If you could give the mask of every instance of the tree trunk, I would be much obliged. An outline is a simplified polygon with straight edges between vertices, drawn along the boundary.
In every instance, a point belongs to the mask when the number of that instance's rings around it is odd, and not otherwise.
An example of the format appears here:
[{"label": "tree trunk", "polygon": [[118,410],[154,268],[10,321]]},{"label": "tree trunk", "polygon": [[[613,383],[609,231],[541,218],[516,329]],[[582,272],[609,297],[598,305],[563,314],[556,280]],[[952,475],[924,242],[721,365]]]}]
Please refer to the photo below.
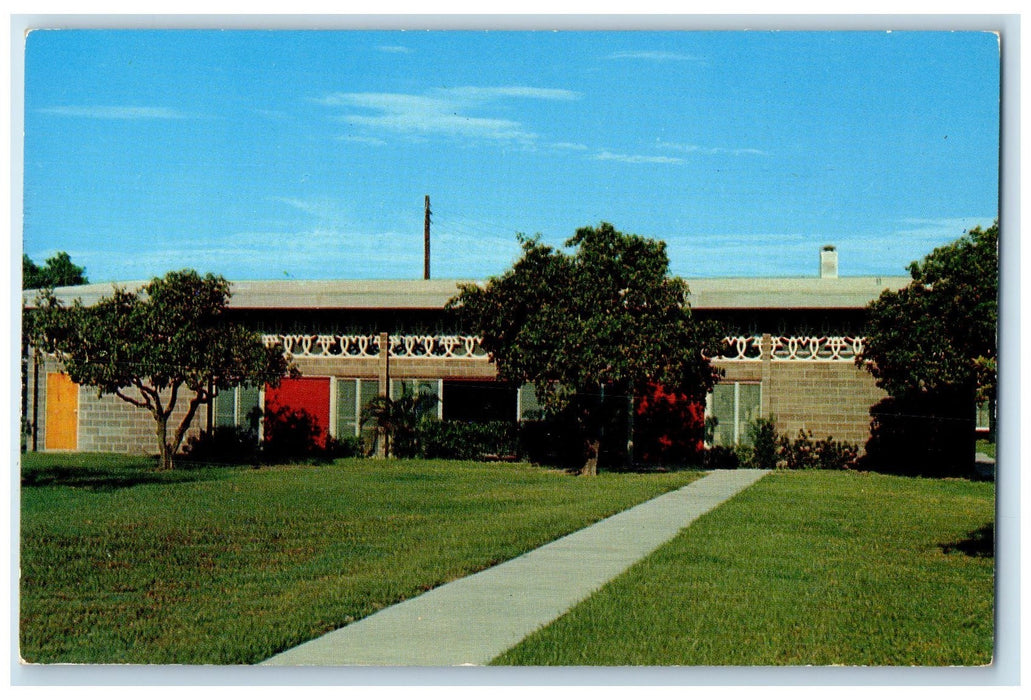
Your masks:
[{"label": "tree trunk", "polygon": [[169,470],[173,469],[173,451],[167,440],[167,417],[163,416],[156,416],[157,427],[156,431],[158,440],[160,461],[158,470]]},{"label": "tree trunk", "polygon": [[598,463],[600,451],[600,438],[595,438],[588,442],[587,457],[586,461],[580,472],[581,476],[596,476],[598,472]]}]

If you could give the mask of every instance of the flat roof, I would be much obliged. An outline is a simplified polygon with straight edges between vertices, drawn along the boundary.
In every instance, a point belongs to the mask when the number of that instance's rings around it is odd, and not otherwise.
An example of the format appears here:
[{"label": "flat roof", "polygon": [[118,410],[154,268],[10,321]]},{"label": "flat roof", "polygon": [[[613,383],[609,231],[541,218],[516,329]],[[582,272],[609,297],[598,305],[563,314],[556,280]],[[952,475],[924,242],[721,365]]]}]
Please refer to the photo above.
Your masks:
[{"label": "flat roof", "polygon": [[[284,280],[231,282],[230,309],[375,309],[430,310],[442,309],[450,298],[457,294],[459,283],[479,283],[474,280]],[[705,278],[688,279],[691,307],[697,309],[804,309],[863,308],[885,289],[899,289],[911,281],[909,277],[895,276],[865,277],[813,278]],[[111,294],[115,286],[132,291],[146,285],[143,280],[117,283],[101,283],[55,289],[55,294],[67,304],[79,297],[85,305],[90,305]],[[35,298],[35,290],[25,290],[22,302],[31,307]]]},{"label": "flat roof", "polygon": [[686,280],[690,290],[690,302],[693,309],[798,309],[862,308],[875,299],[886,289],[897,290],[912,282],[910,277],[894,276],[866,277],[810,278],[702,278]]}]

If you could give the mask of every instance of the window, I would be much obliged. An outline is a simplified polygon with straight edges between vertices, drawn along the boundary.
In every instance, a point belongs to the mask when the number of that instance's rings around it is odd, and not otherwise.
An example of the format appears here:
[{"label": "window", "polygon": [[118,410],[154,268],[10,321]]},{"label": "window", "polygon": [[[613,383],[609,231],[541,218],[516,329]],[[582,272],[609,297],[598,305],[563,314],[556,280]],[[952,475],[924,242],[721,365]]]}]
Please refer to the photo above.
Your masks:
[{"label": "window", "polygon": [[543,408],[540,403],[537,396],[534,384],[528,383],[519,388],[517,398],[518,404],[517,408],[518,418],[520,421],[529,420],[537,420],[541,418],[543,414]]},{"label": "window", "polygon": [[976,418],[975,429],[980,432],[987,432],[991,430],[992,418],[991,403],[990,401],[979,402],[976,408]]},{"label": "window", "polygon": [[497,421],[514,422],[517,417],[517,390],[515,386],[496,381],[444,380],[441,408],[443,420],[450,420],[470,422],[492,422]]},{"label": "window", "polygon": [[761,400],[761,385],[756,383],[728,382],[717,384],[709,398],[709,415],[717,420],[713,435],[713,444],[718,446],[751,445],[751,438],[748,428],[751,423],[759,417]]},{"label": "window", "polygon": [[256,429],[258,420],[256,411],[259,409],[260,399],[259,387],[243,386],[220,391],[214,399],[214,423],[215,427],[232,426],[238,426]]},{"label": "window", "polygon": [[[401,397],[406,390],[412,395],[417,395],[421,392],[429,393],[435,396],[439,399],[442,394],[442,380],[438,379],[393,379],[390,383],[390,392],[391,398],[395,400]],[[442,419],[443,415],[442,407],[442,403],[438,400],[434,411],[437,419]]]},{"label": "window", "polygon": [[336,414],[335,419],[337,437],[371,435],[376,427],[370,423],[363,427],[361,423],[364,411],[379,393],[379,381],[375,379],[355,379],[337,378],[336,383]]}]

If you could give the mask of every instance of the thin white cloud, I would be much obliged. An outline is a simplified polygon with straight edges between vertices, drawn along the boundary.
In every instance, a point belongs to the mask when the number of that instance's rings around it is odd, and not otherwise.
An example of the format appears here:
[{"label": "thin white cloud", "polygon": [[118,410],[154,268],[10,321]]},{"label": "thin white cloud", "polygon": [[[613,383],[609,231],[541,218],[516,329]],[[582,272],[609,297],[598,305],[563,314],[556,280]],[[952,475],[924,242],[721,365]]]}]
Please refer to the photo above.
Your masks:
[{"label": "thin white cloud", "polygon": [[375,146],[381,146],[386,145],[386,141],[374,137],[354,135],[339,136],[337,140],[353,143]]},{"label": "thin white cloud", "polygon": [[287,119],[290,115],[286,112],[282,110],[256,109],[252,111],[259,116],[269,119],[276,120],[282,120]]},{"label": "thin white cloud", "polygon": [[[376,231],[351,226],[320,223],[313,226],[287,230],[259,230],[239,232],[215,239],[188,239],[169,243],[167,247],[120,256],[107,252],[95,251],[72,257],[85,264],[93,281],[145,279],[165,274],[168,270],[187,268],[220,274],[233,269],[232,279],[330,279],[419,278],[423,270],[422,228],[411,231],[389,229]],[[518,256],[519,248],[514,236],[506,234],[487,236],[474,232],[442,232],[434,232],[432,267],[435,278],[485,277],[503,271]]]},{"label": "thin white cloud", "polygon": [[451,104],[445,100],[418,95],[399,93],[335,93],[316,100],[320,103],[329,106],[356,107],[373,109],[396,113],[446,111]]},{"label": "thin white cloud", "polygon": [[173,109],[161,107],[135,106],[105,106],[97,105],[87,106],[83,105],[77,106],[69,105],[44,108],[40,108],[40,112],[62,116],[97,119],[120,120],[171,120],[192,118],[192,115]]},{"label": "thin white cloud", "polygon": [[408,54],[413,53],[413,49],[405,46],[397,45],[383,45],[376,47],[377,50],[385,53],[404,54]]},{"label": "thin white cloud", "polygon": [[663,156],[634,155],[615,153],[608,151],[604,151],[591,156],[594,160],[619,162],[633,164],[680,164],[684,162],[682,158]]},{"label": "thin white cloud", "polygon": [[934,219],[903,219],[898,223],[893,235],[908,241],[918,241],[920,246],[925,249],[921,256],[929,252],[934,248],[960,238],[964,233],[977,226],[986,227],[992,224],[994,217],[990,216],[974,216]]},{"label": "thin white cloud", "polygon": [[584,151],[589,150],[589,147],[583,144],[568,142],[558,142],[550,144],[551,148],[559,150],[576,151]]},{"label": "thin white cloud", "polygon": [[979,225],[983,226],[990,225],[994,218],[982,216],[972,216],[970,217],[959,217],[934,219],[918,218],[906,218],[901,220],[900,223],[908,227],[916,227],[919,229],[951,229],[956,231],[957,238],[961,235],[963,231],[975,226]]},{"label": "thin white cloud", "polygon": [[434,112],[420,112],[414,111],[382,114],[373,116],[359,115],[351,115],[346,118],[349,123],[362,126],[406,133],[431,134],[441,134],[498,140],[532,140],[537,136],[522,129],[518,123],[510,120],[481,118]]},{"label": "thin white cloud", "polygon": [[699,61],[703,60],[694,56],[674,52],[660,51],[620,51],[609,55],[609,59],[626,59],[639,60],[662,61]]},{"label": "thin white cloud", "polygon": [[338,201],[328,198],[309,198],[305,199],[285,197],[275,197],[274,200],[285,204],[291,207],[321,220],[339,222],[344,220],[346,212]]},{"label": "thin white cloud", "polygon": [[356,108],[372,113],[357,113],[351,110],[341,117],[350,124],[372,130],[395,132],[411,136],[427,136],[434,135],[521,143],[525,145],[535,142],[538,136],[518,121],[473,113],[497,101],[506,99],[559,100],[566,101],[578,99],[581,95],[568,90],[522,86],[483,87],[466,86],[433,90],[425,94],[391,93],[336,93],[324,96],[317,102],[330,107]]},{"label": "thin white cloud", "polygon": [[743,156],[747,155],[766,156],[770,155],[769,152],[754,148],[735,148],[707,147],[691,144],[685,144],[669,142],[660,142],[658,145],[663,148],[680,151],[686,153],[695,153],[703,155],[724,155]]},{"label": "thin white cloud", "polygon": [[[687,277],[789,275],[813,277],[818,275],[819,249],[827,243],[837,245],[841,275],[908,276],[907,265],[912,261],[921,259],[937,247],[950,243],[974,226],[991,225],[991,216],[932,219],[906,219],[895,222],[869,223],[860,228],[848,228],[847,232],[821,229],[732,231],[707,232],[694,230],[690,236],[673,236],[666,238],[673,272]],[[719,250],[718,256],[707,255],[711,250]]]},{"label": "thin white cloud", "polygon": [[491,100],[499,98],[518,98],[556,100],[575,100],[581,97],[580,93],[563,89],[538,88],[525,86],[485,87],[466,86],[461,87],[442,89],[435,91],[440,94],[460,98],[483,100]]}]

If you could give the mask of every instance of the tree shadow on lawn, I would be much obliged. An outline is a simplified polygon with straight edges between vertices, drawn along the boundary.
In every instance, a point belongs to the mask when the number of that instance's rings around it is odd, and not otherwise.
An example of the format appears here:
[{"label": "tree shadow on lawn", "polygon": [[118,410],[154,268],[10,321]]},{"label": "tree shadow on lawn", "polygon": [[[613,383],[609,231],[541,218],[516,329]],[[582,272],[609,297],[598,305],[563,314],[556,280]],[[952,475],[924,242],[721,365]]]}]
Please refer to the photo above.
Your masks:
[{"label": "tree shadow on lawn", "polygon": [[642,463],[636,462],[631,465],[607,465],[601,471],[617,473],[638,474],[660,474],[680,472],[703,472],[707,469],[702,465],[690,463]]},{"label": "tree shadow on lawn", "polygon": [[951,543],[940,544],[942,551],[946,554],[957,552],[973,557],[983,558],[994,557],[995,550],[994,523],[989,523],[970,533],[967,538]]},{"label": "tree shadow on lawn", "polygon": [[168,484],[215,480],[224,477],[228,471],[224,468],[214,468],[208,465],[178,465],[171,471],[156,471],[157,459],[142,461],[135,464],[83,464],[70,456],[67,462],[60,461],[43,465],[22,465],[21,484],[22,488],[64,486],[99,491],[111,491],[149,484]]}]

